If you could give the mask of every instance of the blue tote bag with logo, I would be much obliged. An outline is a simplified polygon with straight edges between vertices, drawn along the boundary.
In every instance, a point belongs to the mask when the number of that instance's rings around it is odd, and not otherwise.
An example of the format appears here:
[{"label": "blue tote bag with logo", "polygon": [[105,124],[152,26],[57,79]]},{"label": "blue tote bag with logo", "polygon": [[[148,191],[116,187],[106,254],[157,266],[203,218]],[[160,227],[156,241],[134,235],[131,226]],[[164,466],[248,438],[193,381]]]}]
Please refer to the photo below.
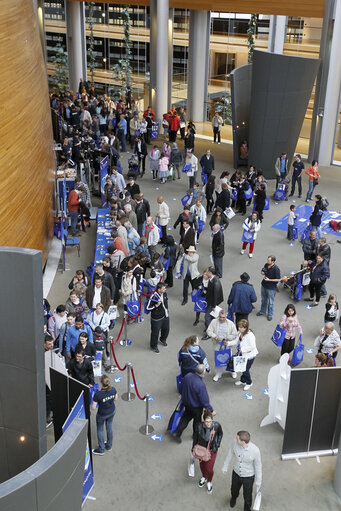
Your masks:
[{"label": "blue tote bag with logo", "polygon": [[231,357],[231,350],[224,345],[225,340],[222,340],[221,344],[220,345],[219,350],[215,350],[214,355],[215,353],[215,366],[218,367],[226,367],[228,362]]},{"label": "blue tote bag with logo", "polygon": [[271,339],[274,344],[278,347],[281,347],[283,344],[285,337],[286,331],[287,333],[286,329],[280,327],[280,325],[277,325],[273,335],[272,335]]},{"label": "blue tote bag with logo", "polygon": [[292,357],[291,364],[292,366],[296,366],[297,365],[303,361],[304,351],[304,346],[302,343],[302,334],[300,334],[299,338],[299,342],[295,347],[293,351],[293,355]]}]

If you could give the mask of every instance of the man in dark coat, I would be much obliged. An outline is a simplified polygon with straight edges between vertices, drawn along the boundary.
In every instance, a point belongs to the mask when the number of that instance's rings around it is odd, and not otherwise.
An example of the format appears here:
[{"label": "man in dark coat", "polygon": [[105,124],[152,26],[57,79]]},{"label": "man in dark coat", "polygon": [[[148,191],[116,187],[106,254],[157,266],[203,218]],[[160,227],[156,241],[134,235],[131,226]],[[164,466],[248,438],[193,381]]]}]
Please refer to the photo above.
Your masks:
[{"label": "man in dark coat", "polygon": [[184,221],[182,225],[183,225],[183,232],[181,236],[180,243],[180,247],[185,251],[191,246],[196,246],[196,239],[195,230],[190,225],[188,221]]},{"label": "man in dark coat", "polygon": [[204,173],[207,174],[207,179],[215,169],[215,167],[214,156],[212,155],[210,150],[208,149],[205,154],[201,157],[200,162],[200,164]]},{"label": "man in dark coat", "polygon": [[248,317],[254,308],[253,303],[257,302],[257,297],[253,286],[248,283],[250,276],[245,272],[240,275],[240,281],[235,282],[232,286],[227,302],[229,307],[231,307],[231,312],[235,314],[235,319],[236,325],[242,319],[248,320]]},{"label": "man in dark coat", "polygon": [[[147,146],[145,142],[142,138],[141,136],[137,136],[135,142],[135,151],[134,149],[135,155],[136,153],[138,157],[139,169],[141,168],[141,162],[142,164],[142,171],[141,178],[145,173],[145,165],[146,157],[148,153]],[[134,197],[133,193],[132,196]]]},{"label": "man in dark coat", "polygon": [[207,309],[205,316],[205,334],[202,338],[202,340],[206,340],[210,338],[206,333],[206,331],[212,319],[211,313],[216,306],[220,304],[224,300],[222,286],[220,280],[217,278],[215,268],[209,266],[208,271],[209,282],[206,291],[202,291],[206,295]]},{"label": "man in dark coat", "polygon": [[86,301],[90,309],[95,310],[97,303],[103,303],[104,311],[107,312],[112,302],[109,288],[103,285],[103,278],[96,274],[95,273],[94,280],[94,284],[87,287],[86,292]]},{"label": "man in dark coat", "polygon": [[223,258],[225,253],[224,244],[224,235],[220,228],[220,224],[215,224],[212,229],[212,253],[213,263],[216,271],[216,275],[218,278],[222,278],[223,270]]}]

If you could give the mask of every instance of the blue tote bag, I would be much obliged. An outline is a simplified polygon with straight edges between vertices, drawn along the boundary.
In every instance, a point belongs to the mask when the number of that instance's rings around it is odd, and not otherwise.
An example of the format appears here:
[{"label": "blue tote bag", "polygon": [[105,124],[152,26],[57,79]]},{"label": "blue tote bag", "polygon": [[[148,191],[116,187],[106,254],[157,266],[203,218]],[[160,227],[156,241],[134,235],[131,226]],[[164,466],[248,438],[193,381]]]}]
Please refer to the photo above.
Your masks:
[{"label": "blue tote bag", "polygon": [[251,186],[249,186],[248,190],[244,191],[245,198],[248,200],[252,198],[253,196],[253,192]]},{"label": "blue tote bag", "polygon": [[244,229],[243,232],[242,238],[242,242],[251,243],[253,242],[254,238],[254,233],[249,232]]},{"label": "blue tote bag", "polygon": [[224,345],[225,340],[222,340],[219,349],[214,352],[215,356],[215,366],[218,367],[226,367],[228,362],[231,357],[231,350],[225,346]]},{"label": "blue tote bag", "polygon": [[162,254],[161,253],[160,259],[163,265],[163,269],[166,271],[168,270],[170,262],[170,257],[167,259],[164,258],[166,257]]},{"label": "blue tote bag", "polygon": [[275,194],[275,200],[280,201],[284,201],[285,199],[285,190],[279,189],[277,187]]},{"label": "blue tote bag", "polygon": [[199,219],[198,222],[198,228],[197,233],[200,234],[201,234],[202,230],[203,231],[205,227],[205,222]]},{"label": "blue tote bag", "polygon": [[207,175],[204,171],[202,172],[201,173],[201,177],[203,185],[205,185],[207,182]]},{"label": "blue tote bag", "polygon": [[177,428],[178,425],[180,420],[184,413],[184,406],[182,400],[181,398],[170,418],[168,425],[167,430],[169,430],[171,434],[173,434]]},{"label": "blue tote bag", "polygon": [[301,236],[301,243],[303,243],[309,236],[309,234],[312,228],[312,226],[309,221]]},{"label": "blue tote bag", "polygon": [[136,293],[134,292],[130,295],[130,299],[126,304],[126,308],[128,315],[132,318],[134,318],[142,313],[141,312],[140,302]]},{"label": "blue tote bag", "polygon": [[238,200],[237,199],[237,190],[234,190],[231,195],[231,199],[234,201]]},{"label": "blue tote bag", "polygon": [[302,343],[302,334],[300,334],[299,338],[299,342],[295,347],[293,351],[293,355],[292,357],[291,364],[292,366],[296,366],[297,365],[303,361],[304,351],[304,346]]},{"label": "blue tote bag", "polygon": [[297,277],[296,283],[296,287],[294,293],[294,298],[299,301],[302,300],[303,289],[302,280],[301,274],[298,274]]},{"label": "blue tote bag", "polygon": [[287,331],[283,328],[282,328],[278,325],[277,325],[273,335],[272,335],[271,339],[274,344],[278,347],[281,347],[283,344],[285,337],[285,335]]},{"label": "blue tote bag", "polygon": [[185,164],[182,169],[182,172],[186,173],[191,170],[192,164]]},{"label": "blue tote bag", "polygon": [[190,195],[187,194],[181,198],[182,205],[185,206],[186,206],[190,199],[191,199]]},{"label": "blue tote bag", "polygon": [[232,306],[230,305],[228,305],[227,319],[228,319],[233,322],[234,322],[234,313],[232,311]]}]

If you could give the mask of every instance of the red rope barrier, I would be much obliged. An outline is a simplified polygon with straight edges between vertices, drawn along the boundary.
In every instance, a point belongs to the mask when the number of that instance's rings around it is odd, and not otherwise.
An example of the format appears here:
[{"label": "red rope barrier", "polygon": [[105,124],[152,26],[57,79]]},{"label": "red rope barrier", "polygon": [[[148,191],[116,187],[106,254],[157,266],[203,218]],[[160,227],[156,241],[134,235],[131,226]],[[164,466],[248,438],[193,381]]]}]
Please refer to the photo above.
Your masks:
[{"label": "red rope barrier", "polygon": [[126,318],[124,316],[122,323],[120,331],[117,338],[115,342],[113,340],[112,343],[114,345],[116,345],[118,342],[122,333]]},{"label": "red rope barrier", "polygon": [[[139,293],[146,297],[150,297],[151,296],[156,292],[157,288],[157,285],[154,290],[153,289],[152,293],[148,294],[144,293],[142,291]],[[162,274],[159,281],[159,284],[162,280],[163,278]]]},{"label": "red rope barrier", "polygon": [[136,319],[140,316],[141,310],[141,299],[139,296],[139,309],[137,315],[133,317],[132,315],[131,317],[127,311],[127,314],[129,318],[134,320]]},{"label": "red rope barrier", "polygon": [[140,394],[139,394],[137,386],[133,367],[131,367],[131,372],[134,384],[135,390],[137,395],[140,400],[144,400],[146,399],[146,395],[143,397],[142,398]]},{"label": "red rope barrier", "polygon": [[126,363],[125,365],[122,369],[122,366],[121,368],[117,360],[114,350],[113,342],[110,343],[110,344],[112,352],[115,362],[115,363],[120,371],[124,371],[126,369],[127,365]]}]

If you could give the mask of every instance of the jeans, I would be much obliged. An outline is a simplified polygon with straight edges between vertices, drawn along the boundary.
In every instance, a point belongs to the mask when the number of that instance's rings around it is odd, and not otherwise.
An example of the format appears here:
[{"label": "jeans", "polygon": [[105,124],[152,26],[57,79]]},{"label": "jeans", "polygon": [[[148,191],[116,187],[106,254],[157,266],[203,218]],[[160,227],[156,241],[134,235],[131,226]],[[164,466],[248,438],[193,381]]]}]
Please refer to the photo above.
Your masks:
[{"label": "jeans", "polygon": [[125,135],[123,130],[121,129],[119,129],[117,133],[117,135],[121,143],[122,147],[122,152],[126,152],[126,135]]},{"label": "jeans", "polygon": [[212,312],[213,308],[214,307],[208,306],[207,305],[207,309],[205,315],[205,321],[204,319],[205,325],[205,329],[207,329],[213,318],[210,313]]},{"label": "jeans", "polygon": [[216,459],[217,453],[218,452],[213,452],[211,449],[211,457],[209,461],[200,461],[200,468],[202,475],[206,480],[207,478],[207,482],[212,482],[213,477],[214,473],[214,464]]},{"label": "jeans", "polygon": [[252,492],[254,481],[254,476],[246,477],[241,477],[233,470],[232,474],[231,495],[233,499],[237,499],[239,495],[240,488],[243,487],[244,507],[244,511],[251,511],[252,507]]},{"label": "jeans", "polygon": [[294,239],[293,232],[293,225],[288,225],[287,238],[288,240],[292,240]]},{"label": "jeans", "polygon": [[264,315],[268,315],[268,317],[272,318],[274,311],[274,302],[276,291],[276,289],[270,289],[266,288],[263,286],[261,286],[261,307],[260,312]]},{"label": "jeans", "polygon": [[115,413],[107,417],[98,416],[98,412],[96,416],[97,434],[98,442],[100,451],[103,452],[105,451],[104,432],[104,426],[105,424],[107,435],[107,447],[112,448],[113,436],[112,424]]},{"label": "jeans", "polygon": [[240,380],[241,381],[246,384],[250,385],[252,382],[252,380],[250,374],[250,369],[255,359],[256,358],[252,358],[247,360],[246,370],[242,373]]},{"label": "jeans", "polygon": [[217,257],[213,256],[213,262],[216,272],[216,276],[219,278],[221,278],[223,273],[223,257]]},{"label": "jeans", "polygon": [[311,199],[315,186],[314,187],[314,182],[309,180],[309,188],[306,196],[306,200],[307,200]]},{"label": "jeans", "polygon": [[317,234],[317,238],[319,238],[323,237],[322,230],[321,231],[321,227],[320,225],[318,226],[312,226],[312,230],[315,230]]},{"label": "jeans", "polygon": [[298,186],[298,191],[300,197],[302,194],[302,186],[301,182],[302,178],[300,177],[296,177],[294,173],[292,177],[291,195],[293,195],[294,194],[296,182],[297,182]]},{"label": "jeans", "polygon": [[76,228],[78,220],[78,211],[69,211],[71,219],[71,232],[72,236],[76,236],[77,232]]},{"label": "jeans", "polygon": [[145,228],[145,222],[141,223],[138,223],[137,228],[138,233],[141,238],[144,234]]},{"label": "jeans", "polygon": [[[188,299],[188,295],[189,283],[191,282],[191,278],[189,274],[186,274],[186,275],[183,281],[183,301],[187,303]],[[192,287],[193,289],[193,286]]]}]

